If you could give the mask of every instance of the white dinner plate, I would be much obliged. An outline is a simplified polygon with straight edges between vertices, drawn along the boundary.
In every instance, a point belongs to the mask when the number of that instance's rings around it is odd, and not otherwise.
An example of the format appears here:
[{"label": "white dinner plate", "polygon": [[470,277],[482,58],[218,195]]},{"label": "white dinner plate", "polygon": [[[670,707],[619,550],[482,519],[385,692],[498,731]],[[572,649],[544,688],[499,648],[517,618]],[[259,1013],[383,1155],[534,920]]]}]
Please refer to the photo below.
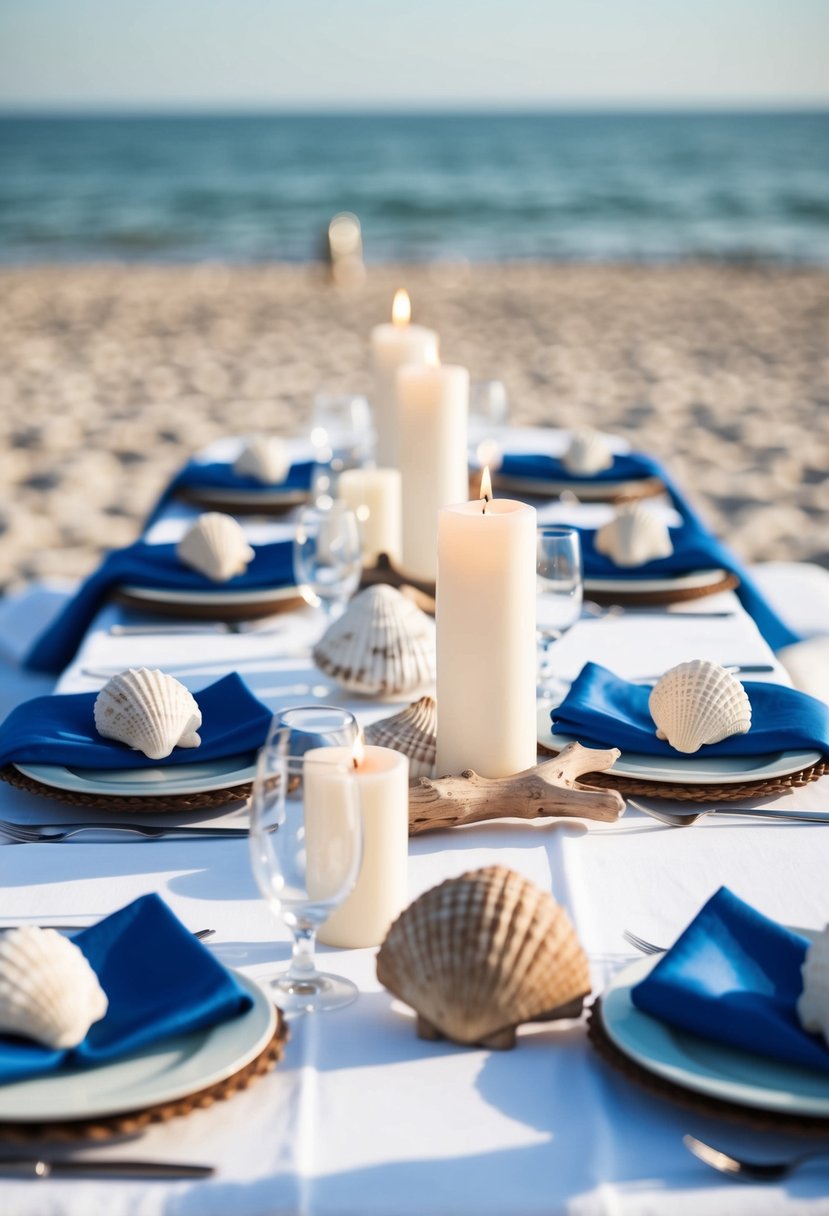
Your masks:
[{"label": "white dinner plate", "polygon": [[[739,784],[790,775],[820,761],[822,753],[812,750],[784,751],[753,756],[697,756],[685,758],[659,756],[624,752],[608,771],[621,777],[673,784]],[[557,732],[553,733],[549,703],[540,703],[537,712],[538,742],[546,748],[559,751],[569,743],[580,741],[573,736]]]},{"label": "white dinner plate", "polygon": [[52,1074],[0,1086],[0,1120],[18,1122],[50,1122],[109,1117],[182,1098],[219,1083],[245,1067],[264,1050],[276,1030],[276,1010],[269,996],[255,981],[236,971],[235,978],[254,1000],[247,1013],[211,1028],[180,1035],[114,1062],[83,1070],[62,1070]]},{"label": "white dinner plate", "polygon": [[261,589],[252,589],[192,591],[169,589],[142,587],[124,584],[120,589],[122,593],[136,599],[144,600],[150,603],[175,605],[228,607],[261,604],[300,597],[301,592],[296,585],[281,586]]},{"label": "white dinner plate", "polygon": [[738,1104],[777,1113],[829,1118],[829,1075],[777,1061],[704,1039],[668,1025],[637,1009],[631,998],[631,989],[646,976],[659,960],[649,956],[632,963],[615,976],[602,995],[601,1018],[608,1037],[627,1056],[652,1073],[689,1090]]},{"label": "white dinner plate", "polygon": [[666,577],[645,579],[620,577],[604,578],[584,578],[584,588],[586,592],[615,593],[634,594],[698,589],[719,584],[727,577],[728,573],[725,569],[706,569]]},{"label": "white dinner plate", "polygon": [[506,475],[493,472],[492,477],[493,483],[498,489],[537,497],[559,495],[567,491],[586,502],[605,501],[622,497],[635,498],[642,495],[649,496],[654,487],[665,488],[657,477],[649,477],[621,480],[552,480]]},{"label": "white dinner plate", "polygon": [[107,795],[121,797],[146,797],[196,794],[245,784],[254,780],[256,769],[255,756],[249,752],[207,762],[164,767],[160,765],[151,768],[106,770],[39,764],[15,764],[16,768],[24,775],[54,788],[92,795]]}]

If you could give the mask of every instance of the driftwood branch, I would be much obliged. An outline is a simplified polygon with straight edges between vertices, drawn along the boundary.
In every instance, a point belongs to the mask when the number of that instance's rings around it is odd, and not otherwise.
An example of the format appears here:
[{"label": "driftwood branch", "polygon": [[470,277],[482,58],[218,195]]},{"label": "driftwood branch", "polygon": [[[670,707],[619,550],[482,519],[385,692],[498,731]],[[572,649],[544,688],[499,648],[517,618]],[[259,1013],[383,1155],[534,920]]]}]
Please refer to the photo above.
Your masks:
[{"label": "driftwood branch", "polygon": [[438,829],[501,818],[571,817],[613,822],[621,816],[626,803],[616,790],[591,787],[580,783],[577,779],[585,773],[609,769],[621,753],[617,749],[595,750],[573,743],[566,746],[556,757],[535,767],[505,778],[484,778],[470,769],[460,775],[435,779],[423,777],[409,783],[409,836]]}]

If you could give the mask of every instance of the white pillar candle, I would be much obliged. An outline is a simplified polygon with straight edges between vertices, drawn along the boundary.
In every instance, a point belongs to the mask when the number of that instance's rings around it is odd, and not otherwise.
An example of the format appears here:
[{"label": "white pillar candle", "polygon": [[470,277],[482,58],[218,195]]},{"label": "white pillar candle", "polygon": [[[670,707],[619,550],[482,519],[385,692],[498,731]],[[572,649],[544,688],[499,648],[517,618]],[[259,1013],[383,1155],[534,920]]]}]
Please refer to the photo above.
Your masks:
[{"label": "white pillar candle", "polygon": [[380,553],[386,553],[395,564],[400,562],[402,527],[401,516],[402,504],[401,475],[399,469],[385,468],[351,469],[343,471],[338,480],[337,493],[357,515],[362,536],[364,565],[374,565]]},{"label": "white pillar candle", "polygon": [[465,501],[468,496],[468,463],[467,450],[469,374],[465,368],[454,366],[409,365],[399,369],[397,381],[400,432],[400,463],[403,498],[402,569],[414,577],[429,581],[435,581],[437,565],[437,534],[438,510],[446,505]]},{"label": "white pillar candle", "polygon": [[399,290],[394,299],[391,324],[387,323],[375,327],[371,334],[371,348],[374,373],[374,387],[372,402],[375,429],[377,437],[377,460],[382,467],[397,467],[399,454],[396,389],[396,376],[398,368],[406,364],[438,361],[439,340],[436,331],[409,323],[410,309],[408,294]]},{"label": "white pillar candle", "polygon": [[[328,945],[351,948],[377,946],[382,942],[392,922],[408,903],[408,758],[393,749],[367,745],[358,760],[356,771],[363,821],[363,860],[355,887],[342,905],[333,912],[320,929],[317,939]],[[306,758],[340,763],[351,762],[354,751],[345,747],[328,747],[308,751]]]},{"label": "white pillar candle", "polygon": [[444,508],[439,512],[437,602],[437,774],[455,775],[470,767],[485,777],[507,776],[536,764],[535,637],[536,595],[536,511],[518,501],[465,502]]}]

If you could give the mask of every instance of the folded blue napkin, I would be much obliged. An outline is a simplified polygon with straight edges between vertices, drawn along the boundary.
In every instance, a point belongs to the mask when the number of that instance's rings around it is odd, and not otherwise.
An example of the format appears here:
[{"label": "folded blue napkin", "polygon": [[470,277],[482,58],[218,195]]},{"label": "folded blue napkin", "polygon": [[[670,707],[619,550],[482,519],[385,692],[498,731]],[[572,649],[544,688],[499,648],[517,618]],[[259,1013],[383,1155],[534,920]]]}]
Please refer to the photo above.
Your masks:
[{"label": "folded blue napkin", "polygon": [[631,993],[634,1006],[659,1019],[699,1036],[787,1062],[829,1073],[829,1048],[821,1037],[801,1028],[795,1007],[802,990],[801,968],[808,945],[807,940],[767,918],[723,887],[709,900],[673,946]]},{"label": "folded blue napkin", "polygon": [[235,473],[232,462],[202,462],[191,459],[173,478],[151,512],[145,527],[154,523],[170,500],[184,490],[214,489],[269,493],[275,490],[310,490],[314,461],[302,461],[292,464],[284,481],[275,483],[264,483],[255,478]]},{"label": "folded blue napkin", "polygon": [[70,662],[94,617],[110,593],[124,584],[162,590],[191,591],[232,591],[265,590],[290,584],[293,580],[293,545],[289,540],[255,546],[255,555],[245,572],[223,583],[216,583],[180,562],[173,544],[151,544],[141,541],[107,555],[98,569],[82,585],[60,615],[36,641],[26,656],[24,666],[32,670],[58,674]]},{"label": "folded blue napkin", "polygon": [[[656,737],[656,729],[648,707],[650,687],[631,683],[596,663],[590,662],[585,665],[561,704],[550,712],[552,720],[559,732],[574,736],[586,746],[619,747],[622,751],[674,757],[687,756]],[[758,755],[786,750],[815,749],[829,756],[829,705],[804,693],[772,682],[742,682],[751,704],[752,722],[748,732],[705,747],[696,755],[705,757]]]},{"label": "folded blue napkin", "polygon": [[504,453],[497,472],[505,476],[543,481],[559,481],[577,483],[604,482],[658,477],[666,485],[664,470],[658,461],[642,453],[614,453],[611,467],[590,474],[576,473],[569,469],[562,458],[545,454],[525,453]]},{"label": "folded blue napkin", "polygon": [[104,1018],[92,1025],[85,1039],[75,1048],[58,1051],[15,1036],[0,1035],[0,1085],[46,1074],[62,1068],[84,1068],[105,1063],[168,1038],[219,1024],[248,1010],[253,1002],[235,978],[180,922],[157,894],[147,894],[73,938],[97,975],[110,1004]]},{"label": "folded blue napkin", "polygon": [[272,717],[271,711],[254,696],[237,673],[230,673],[194,695],[204,720],[198,732],[202,741],[198,748],[175,748],[170,756],[161,761],[154,760],[118,741],[100,737],[94,723],[95,692],[38,697],[15,707],[0,726],[0,766],[12,763],[43,763],[95,769],[125,769],[154,768],[207,762],[257,750],[265,741]]}]

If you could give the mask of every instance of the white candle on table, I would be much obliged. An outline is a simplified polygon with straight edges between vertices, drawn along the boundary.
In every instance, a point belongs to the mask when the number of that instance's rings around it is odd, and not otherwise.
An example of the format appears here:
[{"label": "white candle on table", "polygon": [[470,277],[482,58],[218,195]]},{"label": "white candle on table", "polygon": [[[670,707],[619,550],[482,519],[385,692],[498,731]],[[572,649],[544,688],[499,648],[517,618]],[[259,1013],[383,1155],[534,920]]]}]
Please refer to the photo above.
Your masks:
[{"label": "white candle on table", "polygon": [[435,581],[437,564],[437,532],[438,510],[447,505],[465,501],[468,496],[468,472],[467,453],[469,374],[465,368],[455,366],[408,365],[398,371],[397,382],[400,435],[400,463],[403,497],[402,569],[414,577],[429,581]]},{"label": "white candle on table", "polygon": [[[377,746],[366,746],[358,756],[355,773],[362,810],[363,830],[363,859],[356,885],[343,904],[330,915],[316,936],[323,944],[352,948],[375,946],[382,942],[392,922],[408,903],[408,758],[395,750]],[[307,752],[305,758],[340,763],[351,762],[355,752],[347,747],[326,747]]]},{"label": "white candle on table", "polygon": [[484,500],[443,507],[438,522],[437,635],[437,774],[456,775],[470,767],[483,776],[500,778],[533,766],[536,759],[536,708],[535,691],[536,657],[536,511],[517,500]]},{"label": "white candle on table", "polygon": [[396,375],[399,367],[412,363],[437,363],[439,339],[436,331],[410,323],[410,306],[408,294],[401,289],[395,295],[392,311],[392,322],[376,326],[371,332],[371,348],[374,373],[374,387],[372,402],[375,429],[377,437],[377,459],[380,466],[397,467],[399,454],[396,389]]},{"label": "white candle on table", "polygon": [[363,547],[363,560],[365,565],[374,565],[380,553],[386,553],[393,562],[400,562],[402,527],[401,518],[402,502],[401,475],[399,469],[385,468],[344,470],[338,479],[337,493],[356,514],[360,525]]}]

